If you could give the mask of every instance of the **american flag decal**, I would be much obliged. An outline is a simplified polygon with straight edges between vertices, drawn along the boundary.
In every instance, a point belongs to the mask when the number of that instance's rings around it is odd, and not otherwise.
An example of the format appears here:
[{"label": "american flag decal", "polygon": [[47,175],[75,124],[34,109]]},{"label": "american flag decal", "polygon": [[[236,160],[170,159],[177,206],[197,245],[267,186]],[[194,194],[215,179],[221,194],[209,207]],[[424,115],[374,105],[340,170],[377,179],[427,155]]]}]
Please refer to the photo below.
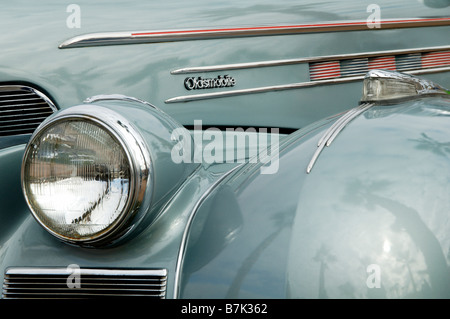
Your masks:
[{"label": "american flag decal", "polygon": [[450,51],[436,51],[432,52],[420,52],[408,54],[388,55],[372,56],[368,57],[348,58],[344,57],[338,60],[331,61],[309,62],[310,81],[314,81],[359,76],[365,75],[368,71],[376,69],[381,69],[401,72],[406,71],[418,70],[450,66]]}]

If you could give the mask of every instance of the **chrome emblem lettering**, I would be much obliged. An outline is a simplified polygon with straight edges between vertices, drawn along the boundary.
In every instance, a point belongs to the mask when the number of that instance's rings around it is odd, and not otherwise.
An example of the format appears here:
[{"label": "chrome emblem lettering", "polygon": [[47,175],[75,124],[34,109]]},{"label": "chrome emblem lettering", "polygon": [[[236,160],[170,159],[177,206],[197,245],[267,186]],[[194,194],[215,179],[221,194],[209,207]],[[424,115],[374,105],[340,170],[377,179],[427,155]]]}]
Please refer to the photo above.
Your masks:
[{"label": "chrome emblem lettering", "polygon": [[184,85],[187,90],[212,89],[217,88],[231,87],[235,86],[236,82],[234,78],[227,75],[221,76],[220,75],[215,78],[190,77],[186,78],[184,81]]}]

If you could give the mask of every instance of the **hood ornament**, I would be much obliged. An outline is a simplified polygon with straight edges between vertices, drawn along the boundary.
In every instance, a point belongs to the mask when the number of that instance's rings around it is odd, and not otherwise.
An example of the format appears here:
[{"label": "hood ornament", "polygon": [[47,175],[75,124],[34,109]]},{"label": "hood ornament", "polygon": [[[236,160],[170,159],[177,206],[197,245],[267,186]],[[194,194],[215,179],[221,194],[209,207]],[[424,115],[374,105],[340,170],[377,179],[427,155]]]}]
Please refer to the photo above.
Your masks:
[{"label": "hood ornament", "polygon": [[372,70],[367,73],[364,79],[363,88],[363,92],[361,100],[362,103],[373,102],[384,102],[392,100],[415,98],[422,96],[449,95],[450,91],[430,81],[411,75],[394,71],[382,70]]},{"label": "hood ornament", "polygon": [[431,96],[438,95],[450,97],[450,91],[449,91],[430,81],[407,74],[392,71],[382,70],[373,70],[368,72],[364,79],[363,94],[360,105],[346,112],[327,129],[319,141],[315,152],[307,167],[306,172],[310,173],[324,148],[330,146],[333,141],[348,124],[360,115],[373,107],[378,102],[387,102],[391,101],[396,102],[400,99],[404,99],[415,98],[423,96]]}]

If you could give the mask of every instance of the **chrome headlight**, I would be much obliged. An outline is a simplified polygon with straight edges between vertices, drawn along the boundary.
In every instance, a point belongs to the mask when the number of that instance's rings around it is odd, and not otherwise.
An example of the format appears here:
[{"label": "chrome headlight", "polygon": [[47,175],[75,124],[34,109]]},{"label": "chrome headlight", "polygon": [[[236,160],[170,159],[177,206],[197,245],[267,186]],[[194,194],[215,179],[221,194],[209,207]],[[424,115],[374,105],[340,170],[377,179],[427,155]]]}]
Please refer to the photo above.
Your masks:
[{"label": "chrome headlight", "polygon": [[115,112],[103,107],[94,107],[88,108],[80,106],[71,108],[70,112],[63,111],[42,124],[33,135],[25,151],[22,168],[22,185],[26,200],[34,216],[40,224],[55,236],[67,242],[90,245],[115,239],[129,230],[131,220],[137,215],[143,200],[152,191],[150,155],[140,135],[126,119]]}]

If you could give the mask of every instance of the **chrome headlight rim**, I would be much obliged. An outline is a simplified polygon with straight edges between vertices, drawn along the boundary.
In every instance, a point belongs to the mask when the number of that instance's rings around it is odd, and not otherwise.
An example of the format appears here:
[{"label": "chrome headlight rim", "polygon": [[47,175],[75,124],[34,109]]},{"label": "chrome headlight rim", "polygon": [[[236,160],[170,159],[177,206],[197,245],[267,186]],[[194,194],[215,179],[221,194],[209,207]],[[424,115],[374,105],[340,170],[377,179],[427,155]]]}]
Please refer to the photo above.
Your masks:
[{"label": "chrome headlight rim", "polygon": [[[55,237],[67,243],[87,247],[96,247],[107,246],[125,237],[143,218],[151,203],[153,190],[153,172],[150,152],[142,136],[130,121],[120,114],[106,107],[95,105],[79,105],[61,111],[47,118],[36,130],[32,135],[25,149],[22,162],[21,175],[22,189],[27,203],[33,216],[42,227]],[[56,232],[43,222],[36,213],[27,192],[25,163],[36,140],[51,127],[67,121],[79,121],[94,124],[107,133],[118,143],[125,154],[130,168],[130,178],[128,196],[125,207],[121,211],[120,216],[107,227],[94,235],[84,238],[75,238]]]}]

